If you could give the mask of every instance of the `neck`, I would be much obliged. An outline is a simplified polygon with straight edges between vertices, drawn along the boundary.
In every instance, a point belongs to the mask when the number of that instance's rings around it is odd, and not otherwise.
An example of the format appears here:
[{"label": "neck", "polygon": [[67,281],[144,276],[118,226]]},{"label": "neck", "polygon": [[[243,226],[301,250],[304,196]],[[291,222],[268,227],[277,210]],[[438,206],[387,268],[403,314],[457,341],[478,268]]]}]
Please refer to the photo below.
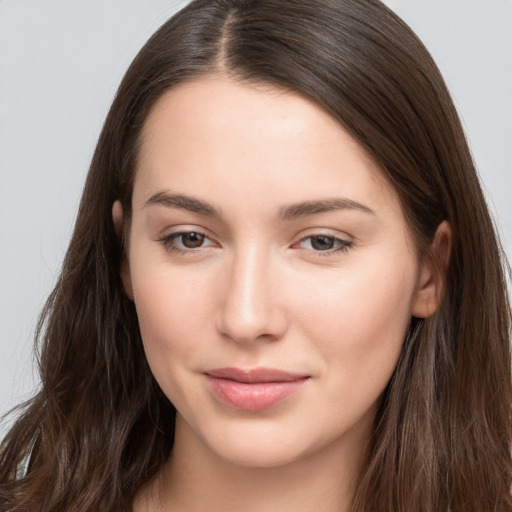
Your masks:
[{"label": "neck", "polygon": [[[189,512],[224,512],[228,511],[247,512],[281,512],[288,509],[297,512],[348,512],[361,466],[363,442],[358,442],[354,437],[341,439],[325,448],[303,456],[298,459],[276,467],[254,467],[242,466],[222,458],[208,448],[178,415],[173,453],[153,484],[138,498],[136,510],[142,512],[158,511]],[[363,438],[360,431],[355,433],[359,437]],[[146,505],[140,506],[143,501]]]}]

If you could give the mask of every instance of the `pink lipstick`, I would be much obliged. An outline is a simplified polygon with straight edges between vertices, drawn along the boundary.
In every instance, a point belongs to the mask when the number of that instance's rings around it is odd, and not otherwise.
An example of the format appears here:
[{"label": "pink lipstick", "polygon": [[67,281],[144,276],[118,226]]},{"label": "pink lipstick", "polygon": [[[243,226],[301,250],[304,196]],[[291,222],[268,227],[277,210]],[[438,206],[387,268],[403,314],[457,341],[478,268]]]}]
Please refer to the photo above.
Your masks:
[{"label": "pink lipstick", "polygon": [[224,404],[233,408],[249,411],[257,411],[270,408],[278,404],[298,391],[310,376],[293,374],[279,370],[267,368],[258,368],[247,370],[236,368],[221,368],[207,371],[205,374],[211,390],[216,398]]}]

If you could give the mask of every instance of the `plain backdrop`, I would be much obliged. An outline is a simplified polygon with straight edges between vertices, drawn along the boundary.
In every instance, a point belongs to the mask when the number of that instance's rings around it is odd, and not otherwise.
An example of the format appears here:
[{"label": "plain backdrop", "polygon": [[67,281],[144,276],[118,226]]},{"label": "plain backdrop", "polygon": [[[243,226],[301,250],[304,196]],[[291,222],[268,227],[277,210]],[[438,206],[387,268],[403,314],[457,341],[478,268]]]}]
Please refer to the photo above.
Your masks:
[{"label": "plain backdrop", "polygon": [[[29,396],[37,384],[32,358],[32,339],[37,316],[56,278],[72,227],[86,172],[102,123],[123,73],[138,50],[153,31],[187,1],[155,0],[0,0],[0,414]],[[388,4],[414,29],[430,50],[444,75],[463,120],[476,162],[508,255],[512,255],[512,2],[508,0],[388,0]]]}]

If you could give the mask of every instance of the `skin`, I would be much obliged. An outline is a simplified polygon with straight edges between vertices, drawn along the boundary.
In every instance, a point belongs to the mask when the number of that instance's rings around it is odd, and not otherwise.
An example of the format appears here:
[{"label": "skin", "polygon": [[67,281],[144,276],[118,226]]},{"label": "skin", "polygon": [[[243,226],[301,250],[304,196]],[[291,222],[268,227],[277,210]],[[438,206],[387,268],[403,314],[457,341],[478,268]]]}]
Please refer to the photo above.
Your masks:
[{"label": "skin", "polygon": [[[261,86],[247,86],[213,75],[180,86],[162,95],[146,120],[132,200],[133,209],[127,254],[122,273],[126,291],[135,303],[148,362],[161,388],[177,408],[176,439],[172,456],[153,483],[138,494],[134,510],[343,511],[348,509],[379,398],[394,371],[412,314],[423,318],[437,310],[440,284],[428,257],[420,261],[395,192],[363,149],[326,112],[300,94]],[[220,402],[211,391],[203,372],[219,367],[257,368],[268,367],[308,376],[299,391],[273,407],[258,411],[237,410]],[[329,211],[292,215],[291,204],[339,199],[351,201]],[[166,195],[188,196],[209,204],[219,215],[190,211],[173,199],[161,200]],[[114,203],[113,218],[119,232],[123,227],[123,213],[119,202]],[[435,238],[449,238],[449,229],[444,223]],[[194,231],[204,237],[179,236]]]}]

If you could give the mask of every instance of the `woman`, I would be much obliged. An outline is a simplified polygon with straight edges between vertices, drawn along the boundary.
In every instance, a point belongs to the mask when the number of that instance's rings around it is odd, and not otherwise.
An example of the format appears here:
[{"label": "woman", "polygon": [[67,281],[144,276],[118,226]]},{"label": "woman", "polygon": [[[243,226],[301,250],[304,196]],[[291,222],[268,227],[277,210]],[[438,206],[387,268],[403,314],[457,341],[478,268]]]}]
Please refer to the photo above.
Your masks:
[{"label": "woman", "polygon": [[60,278],[44,310],[38,329],[42,386],[1,445],[0,500],[3,510],[199,510],[452,511],[511,510],[509,307],[499,247],[455,109],[434,62],[409,28],[377,1],[196,0],[167,22],[146,44],[128,70],[109,113],[90,168],[74,232]]}]

